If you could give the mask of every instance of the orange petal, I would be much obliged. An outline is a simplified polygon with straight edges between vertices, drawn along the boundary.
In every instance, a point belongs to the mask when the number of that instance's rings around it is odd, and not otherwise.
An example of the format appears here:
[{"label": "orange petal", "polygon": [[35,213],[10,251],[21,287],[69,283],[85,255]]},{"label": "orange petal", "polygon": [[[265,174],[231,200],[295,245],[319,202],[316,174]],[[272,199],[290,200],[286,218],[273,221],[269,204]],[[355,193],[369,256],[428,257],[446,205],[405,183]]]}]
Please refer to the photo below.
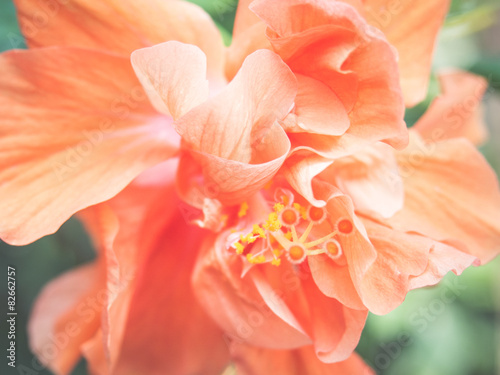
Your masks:
[{"label": "orange petal", "polygon": [[482,114],[480,103],[487,87],[487,83],[485,79],[479,76],[463,71],[449,71],[439,75],[440,84],[441,84],[442,95],[436,98],[427,111],[419,120],[413,128],[426,140],[433,142],[441,141],[445,139],[463,137],[467,138],[473,143],[477,145],[483,143],[487,137],[487,130],[482,118]]},{"label": "orange petal", "polygon": [[224,64],[224,47],[219,31],[209,15],[196,5],[183,1],[174,1],[151,0],[140,3],[128,0],[106,0],[93,3],[83,0],[67,0],[63,2],[41,2],[33,0],[15,0],[21,29],[30,47],[61,46],[71,46],[108,51],[128,56],[134,50],[172,40],[199,46],[207,56],[210,76],[222,78],[222,72]]},{"label": "orange petal", "polygon": [[104,274],[101,262],[82,266],[59,277],[44,287],[35,304],[28,326],[30,345],[31,350],[37,355],[39,361],[57,374],[69,374],[81,357],[80,346],[94,335],[99,325],[101,308],[105,298]]},{"label": "orange petal", "polygon": [[[89,209],[83,214],[90,215],[96,211],[107,212],[115,217],[119,225],[119,232],[112,232],[101,226],[101,231],[94,231],[107,265],[107,287],[110,292],[103,310],[103,322],[100,340],[95,337],[84,345],[84,351],[91,368],[100,373],[141,373],[154,374],[199,373],[204,371],[208,374],[218,375],[226,365],[228,354],[221,332],[197,304],[190,285],[190,279],[194,262],[204,237],[204,232],[192,226],[188,226],[178,211],[178,199],[174,193],[177,164],[174,160],[162,164],[144,173],[112,200]],[[154,343],[146,353],[143,348]],[[189,310],[189,319],[185,318]]]},{"label": "orange petal", "polygon": [[263,187],[281,166],[289,150],[289,142],[283,130],[275,121],[283,119],[292,106],[296,91],[296,81],[294,76],[277,55],[270,51],[263,50],[254,53],[246,59],[239,73],[229,85],[216,96],[192,110],[177,121],[176,128],[190,150],[193,158],[202,166],[206,184],[217,186],[219,193],[216,198],[226,203],[240,200]]},{"label": "orange petal", "polygon": [[313,183],[316,195],[327,202],[326,207],[333,227],[340,218],[348,218],[355,225],[352,233],[347,235],[336,236],[343,250],[347,266],[335,266],[332,260],[325,255],[314,256],[309,262],[314,280],[318,287],[325,295],[337,299],[342,303],[350,308],[359,309],[363,308],[359,296],[359,288],[366,273],[376,260],[377,254],[369,239],[363,224],[355,215],[351,199],[342,194],[332,186],[317,179]]},{"label": "orange petal", "polygon": [[231,346],[231,351],[236,367],[237,373],[240,375],[284,374],[289,375],[302,375],[306,374],[317,375],[329,375],[333,374],[340,375],[372,375],[376,373],[368,367],[358,355],[354,352],[346,361],[331,364],[327,364],[320,361],[316,356],[312,347],[308,346],[293,350],[271,350],[234,343]]},{"label": "orange petal", "polygon": [[194,261],[204,236],[202,231],[194,227],[188,227],[180,217],[150,245],[149,249],[138,249],[149,251],[142,263],[134,284],[134,292],[127,308],[128,312],[127,320],[119,322],[111,319],[110,324],[125,324],[123,339],[115,367],[116,373],[165,374],[190,374],[199,373],[219,375],[226,366],[228,359],[228,350],[221,331],[210,319],[198,304],[191,289],[190,280]]},{"label": "orange petal", "polygon": [[355,287],[347,265],[339,265],[332,261],[328,258],[323,256],[313,256],[308,260],[312,275],[318,287],[325,296],[336,299],[348,308],[359,309],[365,308],[363,302],[359,296],[358,292]]},{"label": "orange petal", "polygon": [[423,100],[426,96],[430,73],[433,52],[439,30],[443,23],[450,4],[450,0],[437,0],[409,1],[405,2],[389,0],[364,0],[364,14],[370,24],[382,30],[391,44],[397,48],[399,55],[399,67],[401,74],[401,84],[407,106],[412,106]]},{"label": "orange petal", "polygon": [[412,277],[411,276],[409,285],[411,289],[414,289],[437,284],[448,272],[452,271],[454,274],[459,275],[469,266],[478,264],[476,258],[451,246],[446,246],[442,245],[431,248],[429,255],[429,262],[424,272],[418,276]]},{"label": "orange petal", "polygon": [[132,65],[148,96],[157,110],[172,117],[176,120],[196,106],[204,102],[209,97],[209,88],[206,76],[206,57],[198,47],[173,41],[134,51],[131,56]]},{"label": "orange petal", "polygon": [[237,37],[245,32],[256,24],[263,22],[249,9],[250,4],[255,0],[242,0],[238,1],[238,5],[235,17],[233,32],[233,37]]},{"label": "orange petal", "polygon": [[134,75],[127,59],[101,53],[75,49],[48,48],[35,50],[9,52],[0,56],[0,66],[8,78],[0,83],[0,104],[5,109],[2,115],[0,157],[0,195],[8,197],[0,206],[3,213],[0,225],[2,239],[13,244],[26,244],[54,231],[76,211],[111,198],[144,170],[172,156],[178,148],[178,139],[170,126],[168,117],[160,117],[153,109]]},{"label": "orange petal", "polygon": [[433,144],[423,142],[416,133],[413,133],[411,146],[398,154],[398,161],[405,188],[405,206],[389,221],[393,227],[403,230],[411,230],[440,241],[453,242],[455,246],[486,262],[490,260],[499,253],[498,245],[500,234],[500,192],[498,182],[494,172],[483,157],[470,142],[464,139],[455,139]]},{"label": "orange petal", "polygon": [[375,212],[383,217],[389,217],[402,208],[404,197],[403,186],[393,149],[388,145],[381,143],[377,143],[358,152],[353,155],[338,159],[318,177],[337,185],[340,190],[351,198],[356,209],[365,212]]},{"label": "orange petal", "polygon": [[313,178],[325,170],[334,161],[320,157],[314,154],[302,152],[296,152],[287,158],[283,172],[287,180],[293,188],[313,205],[318,207],[322,207],[326,205],[326,201],[317,199],[314,195],[312,184]]},{"label": "orange petal", "polygon": [[292,113],[288,115],[284,122],[286,132],[305,132],[338,136],[344,134],[349,127],[350,123],[346,110],[342,103],[331,89],[317,80],[298,74],[296,76],[298,83],[298,92],[295,101],[295,107]]},{"label": "orange petal", "polygon": [[266,26],[249,8],[250,3],[254,0],[240,0],[238,4],[233,31],[233,37],[231,45],[227,50],[226,59],[226,76],[228,80],[232,80],[240,68],[243,62],[247,56],[259,49],[272,49],[265,32]]},{"label": "orange petal", "polygon": [[341,362],[348,359],[352,354],[359,341],[368,314],[368,310],[361,310],[351,309],[345,306],[335,299],[329,298],[322,294],[315,283],[310,279],[306,279],[303,283],[305,293],[310,310],[310,322],[312,327],[315,351],[317,356],[322,362],[329,363]]},{"label": "orange petal", "polygon": [[367,219],[364,222],[371,242],[377,250],[377,258],[364,277],[360,287],[360,293],[364,303],[372,313],[383,315],[391,311],[402,303],[408,291],[413,288],[437,284],[447,272],[452,271],[459,273],[464,269],[472,264],[475,258],[447,245],[419,235],[414,233],[404,233]]}]

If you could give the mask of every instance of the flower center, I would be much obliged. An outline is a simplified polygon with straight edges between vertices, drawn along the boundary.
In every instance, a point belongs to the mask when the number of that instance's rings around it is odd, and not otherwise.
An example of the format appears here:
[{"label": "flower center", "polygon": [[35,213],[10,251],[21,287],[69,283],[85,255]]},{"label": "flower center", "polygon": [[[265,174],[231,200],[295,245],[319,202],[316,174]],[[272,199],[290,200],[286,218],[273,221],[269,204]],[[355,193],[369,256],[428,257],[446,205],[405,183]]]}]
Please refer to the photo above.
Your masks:
[{"label": "flower center", "polygon": [[[325,208],[310,206],[306,208],[297,203],[293,203],[289,197],[283,197],[283,202],[274,203],[273,210],[263,224],[253,224],[252,231],[246,235],[240,234],[239,241],[234,242],[232,246],[239,255],[245,254],[248,261],[253,264],[265,263],[269,262],[279,267],[283,254],[291,264],[300,264],[309,256],[324,254],[334,260],[338,260],[343,254],[341,243],[335,237],[339,235],[345,236],[354,233],[354,225],[350,218],[342,217],[338,219],[333,227],[333,231],[318,239],[308,241],[308,237],[315,226],[321,224],[329,216]],[[262,241],[262,245],[259,252],[247,250],[247,246],[258,240]],[[248,203],[243,203],[240,208],[239,217],[244,210],[246,215]],[[300,233],[297,228],[301,228]]]}]

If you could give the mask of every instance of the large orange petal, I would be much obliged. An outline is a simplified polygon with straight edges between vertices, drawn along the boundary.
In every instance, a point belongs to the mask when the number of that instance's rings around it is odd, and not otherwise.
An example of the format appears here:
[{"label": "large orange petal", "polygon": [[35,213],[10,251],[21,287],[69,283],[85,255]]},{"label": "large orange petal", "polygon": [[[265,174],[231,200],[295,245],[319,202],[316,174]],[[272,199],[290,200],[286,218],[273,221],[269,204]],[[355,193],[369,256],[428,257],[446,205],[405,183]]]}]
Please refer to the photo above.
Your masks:
[{"label": "large orange petal", "polygon": [[8,78],[0,82],[0,100],[2,111],[0,150],[0,195],[9,198],[2,201],[0,208],[3,214],[0,223],[2,239],[13,244],[25,244],[53,232],[76,211],[108,199],[115,195],[142,171],[172,156],[178,148],[178,138],[172,128],[167,117],[160,117],[150,105],[131,68],[127,59],[101,53],[75,49],[48,48],[38,50],[9,52],[0,56],[0,67]]},{"label": "large orange petal", "polygon": [[282,165],[289,151],[290,145],[285,133],[276,121],[283,119],[292,106],[296,91],[296,78],[277,55],[270,51],[263,50],[256,52],[247,58],[238,74],[229,85],[214,97],[190,111],[176,122],[175,126],[193,157],[202,166],[206,184],[217,186],[218,194],[216,198],[226,203],[241,200],[263,187]]},{"label": "large orange petal", "polygon": [[402,210],[390,219],[391,225],[396,228],[418,232],[439,241],[453,242],[455,246],[479,258],[483,262],[487,262],[499,253],[498,245],[500,238],[500,192],[498,182],[494,172],[483,157],[470,142],[464,139],[455,139],[437,143],[425,143],[413,132],[412,142],[409,148],[398,154],[398,161],[405,188],[405,204]]},{"label": "large orange petal", "polygon": [[221,77],[224,64],[224,46],[218,30],[210,16],[197,6],[185,1],[169,0],[150,0],[140,3],[128,0],[108,0],[96,2],[90,2],[83,0],[74,0],[43,2],[32,0],[16,0],[20,25],[30,47],[61,46],[71,46],[108,51],[128,56],[134,50],[171,40],[175,40],[199,46],[208,57],[209,75],[215,77]]},{"label": "large orange petal", "polygon": [[206,76],[206,57],[198,47],[173,41],[134,51],[131,56],[132,65],[148,96],[158,111],[171,116],[176,120],[193,108],[208,99],[209,93],[209,88]]},{"label": "large orange petal", "polygon": [[200,373],[217,375],[221,373],[228,361],[228,350],[221,331],[210,319],[198,304],[191,289],[190,280],[194,261],[205,233],[194,227],[189,226],[180,218],[152,243],[148,244],[152,249],[142,249],[149,252],[141,266],[134,286],[135,290],[131,299],[120,353],[115,366],[116,374],[167,374],[178,375]]},{"label": "large orange petal", "polygon": [[289,375],[329,375],[333,374],[340,375],[372,375],[376,373],[367,365],[363,361],[355,352],[346,361],[331,364],[327,364],[320,361],[316,356],[312,347],[305,347],[294,350],[272,350],[238,344],[232,344],[231,351],[236,367],[237,373],[240,375],[284,374]]},{"label": "large orange petal", "polygon": [[[122,192],[110,201],[82,212],[87,223],[96,215],[108,213],[116,218],[120,230],[116,233],[101,226],[101,231],[93,230],[107,264],[107,287],[110,291],[103,311],[103,323],[99,338],[95,337],[84,345],[84,352],[93,370],[100,374],[116,373],[121,374],[180,374],[205,372],[216,375],[224,368],[229,354],[221,332],[197,304],[190,286],[191,271],[205,233],[194,227],[188,226],[178,211],[178,199],[175,194],[175,175],[177,163],[173,160],[162,164],[144,173]],[[190,311],[190,319],[186,319],[185,311]],[[150,347],[146,354],[142,349],[146,346]]]},{"label": "large orange petal", "polygon": [[106,297],[103,263],[94,263],[66,273],[45,286],[37,300],[30,318],[28,329],[31,350],[37,355],[39,361],[57,374],[69,374],[81,357],[81,345],[95,334],[99,326],[101,309]]},{"label": "large orange petal", "polygon": [[438,33],[446,15],[450,4],[450,0],[395,1],[391,0],[364,0],[364,14],[370,24],[382,30],[391,44],[397,48],[399,55],[399,66],[401,74],[401,82],[406,104],[412,106],[423,100],[426,96],[430,73],[433,53]]},{"label": "large orange petal", "polygon": [[436,142],[451,138],[465,137],[477,145],[485,141],[487,134],[487,130],[482,118],[482,113],[480,103],[485,91],[487,87],[487,83],[485,79],[479,76],[463,71],[448,71],[439,75],[442,94],[435,99],[427,111],[418,121],[413,128],[425,139],[432,142]]}]

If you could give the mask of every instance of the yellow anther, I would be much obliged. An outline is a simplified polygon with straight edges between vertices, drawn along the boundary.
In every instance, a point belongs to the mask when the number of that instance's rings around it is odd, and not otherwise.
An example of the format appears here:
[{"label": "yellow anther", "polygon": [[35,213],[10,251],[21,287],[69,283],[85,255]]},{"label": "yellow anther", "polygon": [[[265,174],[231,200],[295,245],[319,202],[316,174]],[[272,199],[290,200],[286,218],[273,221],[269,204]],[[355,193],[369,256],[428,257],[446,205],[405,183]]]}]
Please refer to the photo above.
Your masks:
[{"label": "yellow anther", "polygon": [[257,255],[247,254],[246,259],[247,257],[248,262],[252,264],[260,264],[266,262],[266,257],[263,255]]},{"label": "yellow anther", "polygon": [[292,236],[293,236],[291,232],[288,232],[284,234],[284,236],[287,240],[291,241],[292,240]]},{"label": "yellow anther", "polygon": [[[280,203],[275,203],[273,207],[274,212],[277,213],[281,212],[284,208],[284,205]],[[277,219],[277,216],[276,217]]]},{"label": "yellow anther", "polygon": [[261,238],[266,238],[265,232],[258,224],[254,224],[253,227],[252,233],[259,236]]},{"label": "yellow anther", "polygon": [[235,245],[236,249],[236,253],[240,255],[243,253],[245,246],[240,243],[241,242],[236,242]]},{"label": "yellow anther", "polygon": [[298,211],[303,219],[307,219],[307,209],[299,204],[300,203],[293,203],[293,207]]},{"label": "yellow anther", "polygon": [[245,236],[241,235],[240,236],[240,241],[244,243],[251,243],[255,242],[256,238],[253,237],[251,232]]},{"label": "yellow anther", "polygon": [[279,220],[278,221],[278,217],[277,213],[273,212],[268,215],[268,220],[263,224],[263,228],[270,231],[274,232],[280,229],[281,228],[281,224]]},{"label": "yellow anther", "polygon": [[278,257],[281,255],[281,250],[277,249],[275,249],[271,251],[274,253],[272,254]]},{"label": "yellow anther", "polygon": [[238,214],[239,219],[240,218],[246,216],[247,212],[249,207],[247,202],[243,202],[240,206]]},{"label": "yellow anther", "polygon": [[271,262],[272,265],[276,266],[280,266],[281,262],[281,259],[277,258],[279,259],[273,259]]}]

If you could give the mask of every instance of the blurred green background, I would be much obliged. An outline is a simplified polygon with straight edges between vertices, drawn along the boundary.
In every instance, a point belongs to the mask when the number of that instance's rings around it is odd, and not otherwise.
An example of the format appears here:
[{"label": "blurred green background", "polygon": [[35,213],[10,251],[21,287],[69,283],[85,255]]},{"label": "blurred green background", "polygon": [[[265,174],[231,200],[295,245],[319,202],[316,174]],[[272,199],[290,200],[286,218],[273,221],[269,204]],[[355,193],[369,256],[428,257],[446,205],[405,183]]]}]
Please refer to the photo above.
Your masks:
[{"label": "blurred green background", "polygon": [[[401,306],[386,316],[370,315],[358,349],[363,358],[382,375],[500,375],[500,258],[485,266],[466,270],[462,276],[448,275],[439,286],[411,292]],[[490,141],[482,147],[482,151],[496,170],[500,173],[500,24],[500,1],[454,0],[439,41],[434,62],[435,70],[452,66],[468,70],[484,76],[489,80],[489,89],[484,99],[485,115],[491,134]],[[28,246],[15,248],[0,242],[0,277],[6,281],[8,264],[17,269],[17,364],[27,366],[19,371],[11,371],[2,360],[0,374],[50,375],[48,371],[33,366],[33,356],[28,349],[26,328],[33,301],[46,283],[64,271],[91,260],[93,253],[88,239],[78,221],[71,219],[56,234],[44,238]],[[12,0],[0,0],[0,51],[25,47],[18,29]],[[227,44],[230,40],[237,0],[193,0],[210,14],[218,25]],[[406,113],[406,120],[411,127],[440,90],[433,75],[427,100]],[[2,321],[0,328],[2,348],[7,348],[6,322]],[[77,375],[87,374],[83,360],[72,374]],[[0,301],[7,301],[7,282],[0,289]]]}]

